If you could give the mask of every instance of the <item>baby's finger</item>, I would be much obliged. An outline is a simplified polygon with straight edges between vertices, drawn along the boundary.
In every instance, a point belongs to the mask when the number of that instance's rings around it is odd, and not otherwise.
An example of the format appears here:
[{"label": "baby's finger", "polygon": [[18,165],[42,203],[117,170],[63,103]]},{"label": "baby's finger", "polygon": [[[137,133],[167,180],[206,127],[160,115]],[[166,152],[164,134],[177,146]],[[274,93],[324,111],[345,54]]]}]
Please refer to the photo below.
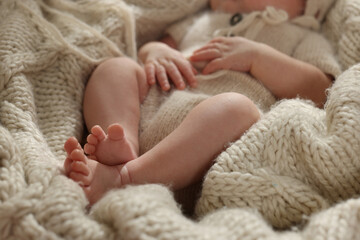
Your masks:
[{"label": "baby's finger", "polygon": [[198,52],[194,52],[192,56],[191,55],[190,60],[194,62],[199,61],[210,61],[216,58],[218,58],[222,56],[222,54],[220,50],[215,48],[211,48],[213,49],[206,49]]},{"label": "baby's finger", "polygon": [[166,71],[168,75],[172,81],[175,85],[177,89],[181,90],[185,89],[186,85],[181,74],[180,73],[176,65],[172,62],[168,62],[166,65]]},{"label": "baby's finger", "polygon": [[177,61],[176,64],[181,73],[184,77],[188,83],[191,87],[196,87],[197,85],[197,83],[195,75],[194,70],[196,71],[190,63],[191,62],[185,61]]},{"label": "baby's finger", "polygon": [[198,72],[195,67],[191,65],[191,66],[193,73],[193,74],[197,75],[198,73]]},{"label": "baby's finger", "polygon": [[203,70],[203,72],[202,73],[206,75],[206,74],[210,74],[219,70],[226,69],[228,69],[228,67],[223,59],[215,59],[207,64]]},{"label": "baby's finger", "polygon": [[71,159],[67,157],[64,163],[64,167],[65,173],[68,177],[69,172],[70,174],[71,169],[71,165],[72,161]]},{"label": "baby's finger", "polygon": [[211,42],[194,51],[194,53],[200,52],[205,50],[214,49],[221,49],[223,48],[223,44],[215,42],[216,43]]},{"label": "baby's finger", "polygon": [[146,78],[149,85],[154,85],[156,83],[155,72],[155,67],[154,63],[146,63],[145,68]]},{"label": "baby's finger", "polygon": [[161,64],[157,64],[156,69],[156,77],[159,84],[163,91],[168,91],[170,88],[170,86],[167,75],[166,70]]},{"label": "baby's finger", "polygon": [[230,40],[230,38],[228,37],[224,37],[220,36],[222,37],[217,37],[212,39],[209,43],[210,44],[215,44],[220,43],[222,44]]}]

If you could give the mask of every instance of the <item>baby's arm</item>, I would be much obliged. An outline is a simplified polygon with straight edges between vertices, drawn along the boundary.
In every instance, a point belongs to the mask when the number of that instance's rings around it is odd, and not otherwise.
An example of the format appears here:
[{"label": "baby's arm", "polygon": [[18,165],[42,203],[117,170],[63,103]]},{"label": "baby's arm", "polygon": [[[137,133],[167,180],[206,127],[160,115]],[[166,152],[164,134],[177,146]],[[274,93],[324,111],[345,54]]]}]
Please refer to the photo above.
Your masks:
[{"label": "baby's arm", "polygon": [[332,85],[332,79],[315,66],[291,57],[276,50],[264,44],[259,43],[239,37],[226,38],[222,37],[215,39],[202,48],[196,51],[190,59],[193,61],[209,61],[202,73],[207,74],[223,69],[227,69],[236,71],[247,72],[263,83],[277,98],[294,98],[298,96],[314,101],[319,108],[325,103],[326,99],[325,90]]},{"label": "baby's arm", "polygon": [[298,60],[280,52],[266,45],[263,45],[264,51],[261,51],[253,65],[250,72],[256,79],[260,79],[278,98],[294,98],[298,96],[302,98],[312,100],[318,107],[322,107],[326,101],[326,89],[330,87],[333,79],[329,76],[328,76],[318,68],[308,63]]}]

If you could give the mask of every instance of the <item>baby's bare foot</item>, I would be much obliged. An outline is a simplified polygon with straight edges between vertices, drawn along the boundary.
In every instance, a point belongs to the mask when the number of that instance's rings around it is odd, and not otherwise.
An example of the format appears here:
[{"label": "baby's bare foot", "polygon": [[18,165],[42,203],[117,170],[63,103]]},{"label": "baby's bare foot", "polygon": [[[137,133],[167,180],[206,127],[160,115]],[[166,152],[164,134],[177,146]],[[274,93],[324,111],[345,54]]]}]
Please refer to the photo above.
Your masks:
[{"label": "baby's bare foot", "polygon": [[123,168],[123,165],[109,166],[105,165],[93,160],[87,158],[82,150],[78,142],[75,138],[71,138],[66,141],[64,148],[68,154],[64,164],[65,172],[68,177],[79,184],[84,191],[91,206],[95,203],[109,190],[120,187],[125,184],[129,183],[129,178],[127,174],[126,168]]},{"label": "baby's bare foot", "polygon": [[118,124],[113,124],[108,127],[108,132],[107,136],[100,126],[95,126],[91,129],[91,133],[87,138],[87,143],[84,148],[85,153],[89,155],[89,158],[96,160],[101,163],[108,165],[116,165],[125,163],[136,158],[137,154],[132,144],[128,140],[125,135],[122,127]]}]

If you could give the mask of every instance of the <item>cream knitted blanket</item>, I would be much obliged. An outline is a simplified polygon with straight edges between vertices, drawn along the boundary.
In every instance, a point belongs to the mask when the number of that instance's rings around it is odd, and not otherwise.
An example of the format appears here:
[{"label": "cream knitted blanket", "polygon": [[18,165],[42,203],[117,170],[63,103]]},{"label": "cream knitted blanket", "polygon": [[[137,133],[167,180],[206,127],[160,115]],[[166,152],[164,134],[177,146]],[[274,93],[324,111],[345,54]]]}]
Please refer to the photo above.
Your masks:
[{"label": "cream knitted blanket", "polygon": [[[83,127],[81,112],[82,92],[87,78],[96,65],[105,58],[123,55],[136,56],[136,45],[155,38],[172,22],[203,7],[206,1],[176,0],[108,0],[104,1],[86,0],[0,0],[0,235],[0,239],[258,239],[360,239],[360,201],[356,197],[360,190],[360,64],[360,32],[359,28],[360,4],[359,0],[339,0],[328,16],[324,31],[333,43],[345,72],[339,76],[329,94],[328,103],[323,111],[302,100],[281,101],[242,137],[219,156],[205,178],[199,201],[196,206],[197,220],[190,220],[183,215],[171,192],[166,187],[158,185],[133,186],[110,192],[88,212],[85,207],[87,203],[81,188],[62,174],[62,164],[65,158],[63,144],[70,135],[81,138]],[[287,229],[280,232],[271,227]],[[145,123],[144,128],[152,125]]]}]

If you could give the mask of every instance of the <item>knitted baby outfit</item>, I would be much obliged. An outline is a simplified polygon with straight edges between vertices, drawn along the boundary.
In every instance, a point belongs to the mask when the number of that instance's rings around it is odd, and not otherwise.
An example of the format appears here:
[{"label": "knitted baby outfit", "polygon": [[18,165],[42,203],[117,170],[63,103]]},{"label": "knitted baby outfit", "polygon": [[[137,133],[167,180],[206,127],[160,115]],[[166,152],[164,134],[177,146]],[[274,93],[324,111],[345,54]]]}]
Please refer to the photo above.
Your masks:
[{"label": "knitted baby outfit", "polygon": [[[193,51],[201,47],[216,36],[240,36],[264,43],[288,55],[316,66],[324,72],[336,77],[341,71],[330,45],[321,35],[299,25],[298,22],[289,21],[287,15],[284,11],[268,7],[264,12],[254,12],[249,14],[243,15],[243,20],[238,23],[234,26],[231,26],[230,22],[232,15],[225,13],[210,11],[205,11],[193,16],[173,25],[166,32],[174,38],[180,51],[187,57],[191,55]],[[266,112],[275,101],[275,99],[269,91],[259,82],[247,74],[229,71],[222,71],[215,74],[206,76],[198,75],[199,85],[197,91],[211,95],[220,93],[222,91],[230,91],[244,94],[254,101],[259,107],[259,109]],[[226,81],[226,84],[222,84],[221,91],[214,91],[214,86],[208,87],[208,85],[213,84],[219,85],[218,80]],[[223,79],[233,79],[232,83],[228,80]],[[213,91],[207,91],[209,87]]]},{"label": "knitted baby outfit", "polygon": [[292,21],[304,27],[315,29],[313,30],[318,30],[320,27],[321,23],[329,9],[335,1],[336,0],[307,0],[305,11],[304,15],[297,18]]},{"label": "knitted baby outfit", "polygon": [[315,18],[320,22],[323,20],[327,12],[331,6],[335,1],[336,0],[307,0],[304,16],[312,16]]}]

